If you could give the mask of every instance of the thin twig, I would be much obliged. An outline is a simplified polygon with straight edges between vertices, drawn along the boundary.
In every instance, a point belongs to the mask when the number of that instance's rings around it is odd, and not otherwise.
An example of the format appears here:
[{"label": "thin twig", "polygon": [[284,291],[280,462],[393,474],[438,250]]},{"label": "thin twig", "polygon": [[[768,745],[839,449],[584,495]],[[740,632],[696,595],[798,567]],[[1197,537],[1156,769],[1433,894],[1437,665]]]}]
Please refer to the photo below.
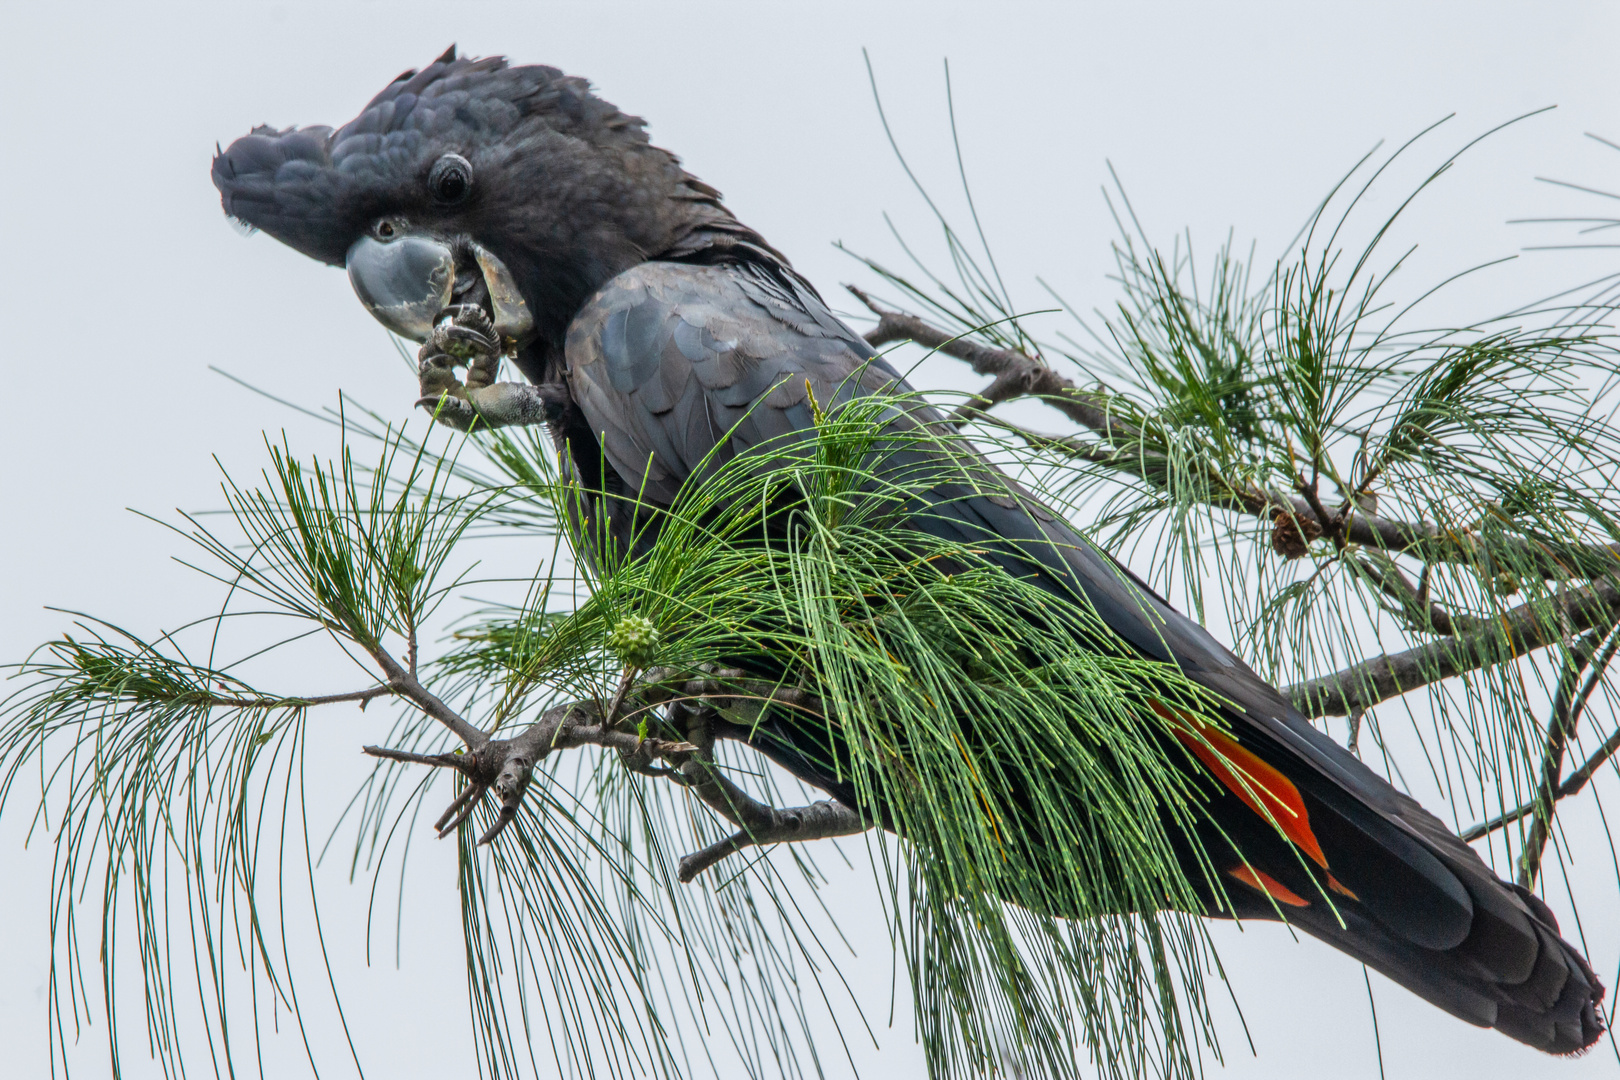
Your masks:
[{"label": "thin twig", "polygon": [[[1615,731],[1581,767],[1570,774],[1557,788],[1554,797],[1555,802],[1572,796],[1580,792],[1602,766],[1611,760],[1620,750],[1620,731]],[[1462,839],[1469,842],[1479,839],[1498,829],[1515,822],[1532,813],[1539,803],[1532,801],[1494,818],[1471,827],[1460,834]]]},{"label": "thin twig", "polygon": [[1480,629],[1480,621],[1468,615],[1454,615],[1440,604],[1427,598],[1428,565],[1418,585],[1413,585],[1395,562],[1382,552],[1363,548],[1354,562],[1377,585],[1382,592],[1399,606],[1397,613],[1410,629],[1450,637]]},{"label": "thin twig", "polygon": [[357,702],[363,706],[378,697],[392,695],[397,691],[390,685],[380,685],[365,690],[333,694],[296,697],[277,697],[261,696],[249,697],[209,694],[204,696],[196,703],[219,708],[265,709],[298,708],[350,702]]},{"label": "thin twig", "polygon": [[636,669],[627,667],[623,673],[614,695],[603,714],[603,725],[611,727],[617,719],[626,697],[634,682],[637,673]]},{"label": "thin twig", "polygon": [[[1316,520],[1322,531],[1332,538],[1336,549],[1343,549],[1346,543],[1345,536],[1345,523],[1343,515],[1329,512],[1321,501],[1318,490],[1319,478],[1314,474],[1312,479],[1308,484],[1302,479],[1295,485],[1311,511],[1311,516]],[[1313,473],[1318,473],[1317,468],[1313,464]]]},{"label": "thin twig", "polygon": [[[1550,803],[1555,803],[1580,792],[1602,766],[1620,752],[1620,730],[1613,734],[1577,769],[1566,777],[1551,794]],[[1620,644],[1620,633],[1612,632],[1599,656],[1592,662],[1587,679],[1575,695],[1570,714],[1577,720],[1586,700],[1601,682],[1602,671],[1613,659]],[[1475,825],[1459,834],[1466,841],[1472,842],[1533,813],[1545,801],[1538,791],[1538,798],[1496,817]]]},{"label": "thin twig", "polygon": [[1568,743],[1574,732],[1574,695],[1577,691],[1585,668],[1594,655],[1604,634],[1594,631],[1587,635],[1566,652],[1553,699],[1545,740],[1531,824],[1520,859],[1518,882],[1524,888],[1533,888],[1540,868],[1557,803],[1556,790],[1560,780]]},{"label": "thin twig", "polygon": [[445,726],[470,748],[477,748],[490,740],[488,734],[467,721],[429,691],[386,650],[376,647],[369,652],[388,677],[388,685],[395,692],[411,701],[425,713]]},{"label": "thin twig", "polygon": [[1561,799],[1577,793],[1589,782],[1594,774],[1620,750],[1620,730],[1609,737],[1591,757],[1578,769],[1569,775],[1559,787],[1557,796]]},{"label": "thin twig", "polygon": [[1572,720],[1577,723],[1588,702],[1603,680],[1607,668],[1620,652],[1620,624],[1611,629],[1605,642],[1589,665],[1584,684],[1577,693],[1572,708]]},{"label": "thin twig", "polygon": [[957,427],[972,420],[982,418],[984,413],[997,404],[1028,395],[1030,391],[1028,371],[1012,370],[1000,374],[983,390],[954,410],[946,422]]}]

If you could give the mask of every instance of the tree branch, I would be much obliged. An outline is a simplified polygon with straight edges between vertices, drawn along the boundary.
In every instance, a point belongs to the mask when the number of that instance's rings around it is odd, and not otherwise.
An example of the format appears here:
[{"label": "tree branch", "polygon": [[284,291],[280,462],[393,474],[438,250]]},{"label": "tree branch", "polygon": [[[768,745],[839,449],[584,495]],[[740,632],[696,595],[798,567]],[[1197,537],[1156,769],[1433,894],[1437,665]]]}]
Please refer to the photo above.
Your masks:
[{"label": "tree branch", "polygon": [[871,827],[856,811],[835,800],[827,799],[794,809],[776,809],[755,803],[764,813],[747,815],[754,820],[733,835],[681,859],[678,872],[679,880],[688,884],[704,871],[733,854],[752,846],[762,846],[783,842],[796,842],[858,834]]},{"label": "tree branch", "polygon": [[[1123,448],[1141,444],[1143,432],[1112,413],[1110,393],[1084,390],[1040,361],[1016,350],[993,348],[932,326],[917,317],[883,308],[865,292],[851,285],[846,288],[879,317],[879,325],[864,337],[873,347],[907,339],[924,347],[968,362],[976,373],[991,376],[1008,391],[1006,400],[1014,396],[1040,396],[1075,422]],[[1010,393],[1012,387],[1022,386],[1022,394]]]},{"label": "tree branch", "polygon": [[[915,316],[885,308],[859,288],[846,286],[878,319],[878,325],[864,336],[873,347],[905,340],[967,362],[977,374],[993,376],[1005,388],[1014,383],[1026,387],[1023,395],[1040,397],[1070,419],[1099,436],[1105,445],[1097,449],[1059,437],[1042,435],[1004,423],[997,424],[1044,446],[1062,445],[1088,461],[1129,472],[1152,484],[1164,485],[1147,465],[1163,465],[1165,456],[1144,446],[1144,431],[1121,418],[1112,402],[1117,395],[1105,389],[1086,390],[1022,351],[990,347],[932,325]],[[1301,495],[1236,486],[1212,467],[1206,504],[1261,517],[1279,508],[1302,520],[1315,521],[1323,534],[1393,554],[1408,553],[1431,562],[1480,563],[1487,552],[1470,531],[1443,529],[1430,522],[1407,522],[1386,518],[1352,503],[1339,512],[1327,510]],[[1620,572],[1620,543],[1589,544],[1557,551],[1529,536],[1508,542],[1498,555],[1547,579],[1588,579]],[[971,401],[952,416],[959,423],[968,408],[985,408]]]},{"label": "tree branch", "polygon": [[1291,686],[1282,691],[1306,717],[1345,716],[1444,679],[1510,660],[1558,641],[1560,628],[1548,627],[1549,615],[1557,616],[1571,631],[1580,632],[1620,620],[1620,591],[1605,581],[1571,591],[1553,603],[1551,610],[1527,603],[1510,610],[1477,631],[1394,654],[1387,654],[1352,666],[1337,673]]},{"label": "tree branch", "polygon": [[[496,820],[477,843],[489,844],[516,816],[536,764],[553,751],[594,745],[615,750],[632,771],[677,782],[740,830],[734,835],[680,860],[679,879],[686,883],[728,856],[751,846],[855,834],[870,827],[856,811],[832,799],[802,807],[780,810],[754,799],[721,772],[710,752],[715,730],[710,717],[729,716],[746,721],[770,703],[814,711],[820,703],[798,689],[730,679],[742,673],[728,671],[685,683],[680,695],[658,682],[645,683],[632,695],[628,674],[605,709],[599,701],[579,701],[556,706],[512,739],[495,739],[467,722],[420,686],[415,687],[429,704],[449,716],[441,721],[459,735],[462,728],[477,734],[466,753],[426,755],[376,746],[362,748],[367,755],[394,761],[455,769],[469,782],[434,825],[441,837],[449,835],[471,815],[483,794],[493,790],[501,804]],[[626,728],[630,721],[619,716],[619,708],[631,695],[638,699],[633,713],[668,703],[682,709],[697,701],[690,742],[644,737]],[[720,736],[745,738],[746,727],[722,729]],[[424,706],[407,688],[394,691]],[[670,768],[654,767],[662,759]]]},{"label": "tree branch", "polygon": [[945,422],[958,427],[969,421],[983,418],[986,411],[999,403],[1028,395],[1030,391],[1026,370],[1009,370],[1001,373],[983,390],[954,410]]},{"label": "tree branch", "polygon": [[425,755],[376,746],[364,746],[363,752],[371,756],[401,762],[451,768],[466,777],[468,785],[434,825],[441,838],[450,834],[471,815],[482,795],[493,790],[501,804],[496,821],[477,842],[489,844],[515,817],[532,776],[533,767],[553,750],[592,745],[615,749],[626,755],[637,754],[670,759],[674,764],[684,763],[698,748],[690,743],[640,738],[635,734],[602,722],[602,705],[593,701],[578,701],[556,706],[512,739],[494,739],[452,713],[454,719],[482,737],[464,753]]}]

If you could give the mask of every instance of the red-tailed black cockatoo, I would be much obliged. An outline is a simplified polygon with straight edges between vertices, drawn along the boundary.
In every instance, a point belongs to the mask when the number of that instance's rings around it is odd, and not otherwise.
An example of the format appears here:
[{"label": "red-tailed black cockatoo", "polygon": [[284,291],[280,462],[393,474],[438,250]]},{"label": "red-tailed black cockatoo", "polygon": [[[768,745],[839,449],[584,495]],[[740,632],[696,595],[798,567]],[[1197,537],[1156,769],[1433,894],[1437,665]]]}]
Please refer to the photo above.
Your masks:
[{"label": "red-tailed black cockatoo", "polygon": [[[721,459],[813,425],[815,404],[908,390],[902,377],[836,316],[780,252],[729,213],[716,190],[684,171],[675,156],[650,144],[642,121],[591,94],[587,82],[544,66],[509,66],[502,58],[458,58],[453,48],[424,69],[399,75],[346,126],[253,130],[215,157],[211,172],[228,215],[348,274],[363,304],[392,331],[429,344],[421,373],[424,399],[457,426],[547,422],[568,467],[585,488],[669,506],[683,483],[714,450]],[[1230,883],[1203,913],[1287,920],[1383,973],[1449,1013],[1555,1054],[1581,1052],[1603,1033],[1602,988],[1586,960],[1560,936],[1553,914],[1531,892],[1499,879],[1457,835],[1309,723],[1247,665],[1062,520],[1007,482],[1012,497],[958,492],[915,521],[916,528],[978,545],[1056,594],[1090,604],[1128,649],[1179,669],[1225,702],[1229,735],[1210,729],[1211,744],[1185,766],[1207,770],[1211,830],[1198,841]],[[760,726],[754,745],[801,777],[849,803],[857,796],[798,745],[790,719]],[[630,538],[633,499],[600,502],[619,543]],[[500,354],[510,355],[528,383],[494,381]],[[465,384],[454,376],[455,355],[469,361]]]}]

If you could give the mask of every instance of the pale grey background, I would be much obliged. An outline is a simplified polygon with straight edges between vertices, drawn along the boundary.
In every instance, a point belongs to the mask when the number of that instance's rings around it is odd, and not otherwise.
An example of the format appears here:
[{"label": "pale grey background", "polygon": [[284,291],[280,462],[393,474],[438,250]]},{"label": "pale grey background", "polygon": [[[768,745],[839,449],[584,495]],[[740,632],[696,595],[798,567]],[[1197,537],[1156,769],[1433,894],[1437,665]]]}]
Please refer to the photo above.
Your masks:
[{"label": "pale grey background", "polygon": [[[1542,104],[1561,107],[1482,147],[1421,208],[1424,271],[1455,270],[1533,239],[1505,219],[1560,210],[1601,214],[1610,208],[1535,184],[1538,174],[1620,188],[1620,155],[1581,138],[1589,130],[1620,140],[1615,74],[1620,12],[1614,3],[914,5],[360,3],[24,5],[8,0],[0,19],[8,54],[0,73],[0,297],[9,406],[0,437],[3,554],[0,565],[0,660],[12,661],[66,625],[46,604],[90,610],[141,631],[170,626],[217,603],[216,590],[170,560],[180,542],[125,511],[218,506],[215,455],[246,474],[262,465],[261,431],[285,429],[304,453],[332,451],[331,434],[207,371],[215,363],[301,403],[334,404],[340,389],[387,413],[406,414],[415,388],[342,277],[262,238],[243,240],[224,223],[206,173],[212,147],[259,123],[342,122],[399,69],[424,64],[449,43],[588,75],[607,98],[649,119],[654,133],[829,293],[860,275],[832,240],[899,262],[880,215],[889,209],[911,236],[927,236],[927,216],[884,144],[859,52],[870,47],[894,125],[920,173],[943,194],[954,184],[940,60],[951,58],[964,153],[1000,264],[1022,307],[1042,307],[1038,273],[1082,307],[1109,303],[1105,159],[1116,163],[1145,222],[1165,242],[1184,224],[1210,249],[1232,228],[1273,257],[1335,178],[1379,138],[1401,139],[1456,110],[1439,148]],[[416,862],[403,967],[363,965],[358,936],[364,891],[323,870],[334,954],[368,1075],[461,1076],[471,1072],[449,846],[423,845]],[[1230,1011],[1222,1019],[1231,1077],[1377,1076],[1360,966],[1269,926],[1216,932],[1257,1056]],[[45,1076],[46,848],[22,849],[21,802],[0,826],[0,1074]],[[1598,1077],[1620,1073],[1607,1043],[1581,1062],[1558,1062],[1450,1019],[1374,977],[1390,1077]],[[1576,258],[1533,255],[1478,285],[1482,305],[1550,292],[1620,263],[1620,251]],[[1572,872],[1594,961],[1614,982],[1620,905],[1608,859],[1587,858]],[[378,734],[381,718],[330,713],[334,799],[362,773],[352,748]],[[857,1053],[875,1075],[921,1075],[902,1004],[902,1024]],[[892,959],[875,935],[850,966],[884,1017]],[[285,672],[288,692],[348,688],[352,673],[315,666]],[[76,1063],[90,1077],[107,1071],[100,1028],[87,1031]],[[271,1047],[271,1075],[299,1067],[302,1051],[289,1033]],[[871,885],[858,869],[840,894],[854,917],[869,903]],[[337,1075],[344,1065],[334,1031],[317,1030],[320,1058]],[[129,1063],[142,1076],[140,1014],[129,1013]],[[1572,836],[1602,837],[1590,810],[1571,815]],[[1568,897],[1556,878],[1548,897],[1573,933]],[[940,365],[923,382],[957,377]]]}]

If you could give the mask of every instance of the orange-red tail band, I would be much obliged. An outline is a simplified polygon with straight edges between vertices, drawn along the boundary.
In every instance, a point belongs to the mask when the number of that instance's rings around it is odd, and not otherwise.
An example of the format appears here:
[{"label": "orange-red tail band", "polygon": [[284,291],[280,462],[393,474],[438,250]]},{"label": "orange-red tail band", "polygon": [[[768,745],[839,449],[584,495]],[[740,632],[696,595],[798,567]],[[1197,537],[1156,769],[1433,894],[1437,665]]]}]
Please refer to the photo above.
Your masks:
[{"label": "orange-red tail band", "polygon": [[1248,866],[1241,866],[1226,871],[1231,877],[1267,895],[1277,902],[1288,906],[1299,907],[1309,906],[1309,902],[1268,874]]},{"label": "orange-red tail band", "polygon": [[[1190,714],[1177,710],[1189,730],[1178,725],[1173,728],[1175,736],[1200,760],[1216,779],[1235,794],[1254,812],[1273,821],[1285,836],[1325,870],[1328,864],[1321,847],[1311,828],[1308,813],[1297,787],[1275,768],[1241,745],[1229,735]],[[1165,719],[1175,719],[1167,706],[1154,702],[1154,710]]]}]

